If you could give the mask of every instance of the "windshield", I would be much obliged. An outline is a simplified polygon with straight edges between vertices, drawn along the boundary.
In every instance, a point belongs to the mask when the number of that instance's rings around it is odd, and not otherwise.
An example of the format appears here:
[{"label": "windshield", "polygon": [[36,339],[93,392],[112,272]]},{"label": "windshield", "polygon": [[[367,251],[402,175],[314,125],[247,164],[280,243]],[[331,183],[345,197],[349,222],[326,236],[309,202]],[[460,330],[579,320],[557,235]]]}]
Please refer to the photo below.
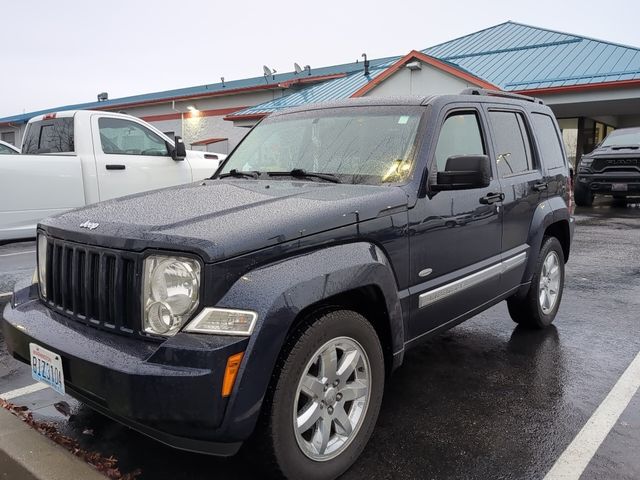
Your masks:
[{"label": "windshield", "polygon": [[268,118],[251,131],[229,158],[219,174],[227,173],[232,170],[243,171],[255,171],[265,174],[271,172],[288,172],[298,168],[308,173],[322,173],[335,175],[344,183],[377,185],[404,182],[411,172],[417,130],[423,107],[355,107],[349,108],[313,111]]},{"label": "windshield", "polygon": [[608,135],[602,143],[601,145],[602,147],[611,146],[640,146],[640,130],[618,130],[620,131],[615,131]]}]

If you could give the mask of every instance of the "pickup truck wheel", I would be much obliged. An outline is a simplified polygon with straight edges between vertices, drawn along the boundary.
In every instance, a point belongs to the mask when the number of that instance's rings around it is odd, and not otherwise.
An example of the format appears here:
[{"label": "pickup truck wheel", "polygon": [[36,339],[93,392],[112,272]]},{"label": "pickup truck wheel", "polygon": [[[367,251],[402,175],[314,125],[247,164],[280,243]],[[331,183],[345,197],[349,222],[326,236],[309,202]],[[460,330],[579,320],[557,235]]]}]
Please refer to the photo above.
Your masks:
[{"label": "pickup truck wheel", "polygon": [[561,244],[556,237],[545,237],[537,260],[536,267],[527,295],[523,298],[512,297],[507,300],[510,316],[516,323],[533,328],[544,328],[553,322],[561,301],[564,285],[564,256]]},{"label": "pickup truck wheel", "polygon": [[383,353],[376,331],[366,319],[353,311],[337,310],[316,315],[296,330],[287,342],[265,401],[261,423],[256,440],[273,475],[293,479],[317,480],[334,479],[346,471],[357,459],[373,432],[382,401],[385,371]]},{"label": "pickup truck wheel", "polygon": [[582,186],[578,183],[575,188],[574,193],[574,199],[577,206],[588,207],[592,206],[595,195],[587,188]]}]

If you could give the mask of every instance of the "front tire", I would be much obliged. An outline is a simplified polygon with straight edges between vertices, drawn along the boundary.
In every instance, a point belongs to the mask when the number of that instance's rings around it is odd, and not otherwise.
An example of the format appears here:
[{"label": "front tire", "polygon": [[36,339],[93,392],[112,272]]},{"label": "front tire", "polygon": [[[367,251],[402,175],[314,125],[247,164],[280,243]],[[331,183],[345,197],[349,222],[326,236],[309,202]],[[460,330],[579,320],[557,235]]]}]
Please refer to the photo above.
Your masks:
[{"label": "front tire", "polygon": [[507,300],[508,308],[511,318],[517,323],[524,326],[541,329],[551,324],[554,320],[561,302],[564,287],[565,269],[564,254],[559,240],[555,237],[544,237],[541,249],[539,253],[534,274],[528,292],[524,298],[512,297]]},{"label": "front tire", "polygon": [[322,480],[334,479],[346,471],[360,455],[373,432],[382,401],[385,373],[384,359],[381,345],[374,328],[364,317],[353,311],[337,310],[315,315],[302,324],[290,337],[284,348],[266,398],[260,426],[257,433],[257,444],[262,447],[263,459],[272,475],[291,479]]},{"label": "front tire", "polygon": [[595,196],[588,188],[583,186],[579,183],[577,183],[574,192],[574,199],[577,206],[588,207],[592,206]]}]

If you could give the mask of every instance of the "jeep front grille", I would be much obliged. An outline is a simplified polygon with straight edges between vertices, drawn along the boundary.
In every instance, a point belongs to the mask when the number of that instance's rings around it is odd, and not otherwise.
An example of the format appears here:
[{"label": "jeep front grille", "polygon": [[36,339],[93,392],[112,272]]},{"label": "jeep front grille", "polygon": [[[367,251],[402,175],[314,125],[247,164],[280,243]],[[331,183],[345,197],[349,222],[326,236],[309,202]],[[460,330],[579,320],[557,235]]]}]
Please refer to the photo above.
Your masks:
[{"label": "jeep front grille", "polygon": [[46,269],[47,281],[47,298],[42,299],[52,308],[83,323],[123,334],[137,334],[140,330],[140,274],[139,261],[135,254],[85,245],[48,238]]}]

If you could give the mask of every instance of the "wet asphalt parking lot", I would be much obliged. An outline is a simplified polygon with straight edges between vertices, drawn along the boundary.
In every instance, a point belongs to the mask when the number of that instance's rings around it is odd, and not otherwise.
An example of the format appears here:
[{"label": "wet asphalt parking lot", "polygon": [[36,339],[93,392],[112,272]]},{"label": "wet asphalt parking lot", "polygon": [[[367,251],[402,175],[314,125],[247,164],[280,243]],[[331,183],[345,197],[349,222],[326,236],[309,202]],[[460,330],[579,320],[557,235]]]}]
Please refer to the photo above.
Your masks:
[{"label": "wet asphalt parking lot", "polygon": [[[562,304],[553,327],[541,332],[518,328],[509,317],[504,303],[433,339],[406,355],[404,364],[389,381],[378,424],[368,447],[344,479],[543,479],[595,413],[640,351],[640,204],[616,205],[604,198],[592,208],[576,211],[576,233],[566,274],[566,287]],[[123,473],[141,469],[140,479],[196,479],[257,478],[261,473],[252,468],[251,451],[238,458],[220,459],[175,451],[111,421],[68,397],[63,398],[47,388],[10,398],[13,403],[31,408],[36,419],[55,423],[61,432],[76,439],[87,449],[117,458]],[[582,479],[640,479],[640,392],[636,392],[593,455],[589,455]],[[34,264],[33,242],[0,246],[0,288],[22,275],[32,275]],[[0,333],[0,397],[13,396],[17,389],[35,390],[29,368],[8,356]],[[61,399],[69,403],[73,414],[68,419],[53,407]]]}]

